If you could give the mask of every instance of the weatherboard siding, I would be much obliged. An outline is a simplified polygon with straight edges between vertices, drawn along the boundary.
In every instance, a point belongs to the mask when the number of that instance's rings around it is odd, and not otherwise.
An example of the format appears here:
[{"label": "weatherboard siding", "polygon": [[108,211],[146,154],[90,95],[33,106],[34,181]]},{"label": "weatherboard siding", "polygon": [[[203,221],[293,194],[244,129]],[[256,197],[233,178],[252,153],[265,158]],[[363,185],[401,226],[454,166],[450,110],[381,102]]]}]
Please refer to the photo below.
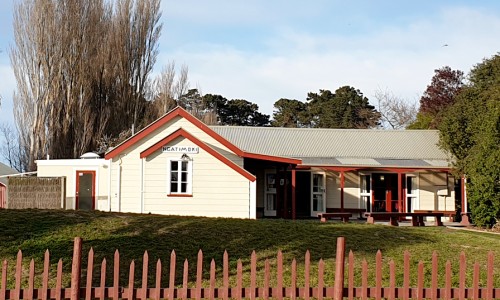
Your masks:
[{"label": "weatherboard siding", "polygon": [[[134,159],[138,159],[141,152],[147,149],[166,137],[173,133],[180,128],[182,128],[189,133],[223,155],[235,163],[239,166],[243,166],[243,158],[239,157],[219,142],[184,118],[176,117],[171,120],[145,137],[141,140],[123,151],[118,157],[125,157],[126,160],[130,156]],[[186,143],[180,146],[194,145],[194,143],[190,141],[186,141]]]},{"label": "weatherboard siding", "polygon": [[120,186],[121,196],[121,200],[119,206],[119,212],[134,212],[138,213],[141,212],[140,194],[141,188],[140,172],[141,172],[140,160],[137,153],[137,158],[133,159],[134,153],[130,153],[122,158],[121,169],[121,182]]},{"label": "weatherboard siding", "polygon": [[[116,157],[112,159],[111,176],[111,210],[125,212],[150,212],[146,209],[147,201],[148,193],[157,193],[159,188],[154,186],[159,184],[157,178],[146,177],[149,172],[154,172],[155,165],[147,162],[149,158],[144,158],[144,209],[142,209],[141,198],[142,183],[141,178],[141,164],[140,153],[154,145],[180,128],[182,128],[201,141],[220,153],[238,166],[243,167],[243,158],[237,156],[226,147],[186,119],[180,117],[176,117],[148,135],[135,144],[126,149]],[[238,194],[245,194],[248,200],[248,180],[212,156],[212,161],[201,160],[198,167],[193,163],[193,173],[196,174],[197,170],[211,170],[210,172],[206,171],[201,172],[202,176],[199,180],[193,176],[193,180],[208,181],[204,180],[214,174],[212,181],[220,181],[228,175],[215,168],[211,169],[214,165],[223,166],[231,171],[231,177],[238,177],[237,181],[247,181],[246,192],[242,189]],[[194,143],[184,138],[180,137],[168,145],[189,146],[193,146]],[[172,157],[179,158],[183,153],[169,153]],[[121,165],[120,187],[118,189],[118,170],[120,170]],[[189,214],[190,208],[185,208],[183,214]],[[165,161],[164,167],[165,177],[167,165]],[[155,211],[155,213],[168,213],[165,211]],[[158,149],[156,153],[162,153],[162,149]],[[166,195],[166,185],[162,192]],[[187,154],[194,157],[198,154]],[[232,184],[228,184],[230,187],[235,186]],[[196,191],[193,185],[193,193]],[[176,211],[171,214],[179,214]],[[230,177],[229,182],[234,179]],[[200,148],[200,152],[205,151]]]},{"label": "weatherboard siding", "polygon": [[344,193],[344,208],[359,208],[359,176],[357,172],[345,172]]},{"label": "weatherboard siding", "polygon": [[[249,181],[234,170],[200,148],[199,153],[189,155],[192,160],[193,173],[192,178],[192,195],[188,197],[178,197],[168,196],[168,164],[171,159],[179,159],[179,153],[163,153],[160,149],[145,159],[144,178],[144,213],[150,213],[218,217],[249,218]],[[188,143],[181,137],[168,145],[176,145]]]},{"label": "weatherboard siding", "polygon": [[[359,177],[357,172],[345,172],[344,174],[345,178],[344,183],[344,208],[359,208]],[[327,172],[327,208],[332,208],[341,209],[341,182],[340,173],[336,172]]]},{"label": "weatherboard siding", "polygon": [[[420,210],[444,210],[451,211],[455,210],[455,195],[453,178],[445,173],[419,173],[419,194]],[[437,195],[438,190],[444,187],[448,187],[448,194],[446,197]]]},{"label": "weatherboard siding", "polygon": [[337,181],[338,177],[335,173],[331,172],[327,172],[326,175],[326,208],[340,207],[340,193],[337,187],[338,186]]},{"label": "weatherboard siding", "polygon": [[66,177],[66,198],[65,209],[75,209],[76,195],[76,171],[95,171],[96,176],[95,189],[95,209],[100,210],[106,210],[108,205],[108,165],[105,166],[93,160],[89,160],[89,165],[80,165],[70,164],[73,162],[81,163],[81,160],[63,160],[68,162],[64,165],[62,165],[62,160],[41,160],[37,162],[37,177]]}]

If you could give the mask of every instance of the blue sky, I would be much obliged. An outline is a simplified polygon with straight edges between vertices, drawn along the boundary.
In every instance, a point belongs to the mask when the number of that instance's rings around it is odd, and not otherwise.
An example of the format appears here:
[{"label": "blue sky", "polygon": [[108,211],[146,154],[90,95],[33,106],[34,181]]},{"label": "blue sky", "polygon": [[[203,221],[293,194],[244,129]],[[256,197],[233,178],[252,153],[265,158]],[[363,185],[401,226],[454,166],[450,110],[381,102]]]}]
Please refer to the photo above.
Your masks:
[{"label": "blue sky", "polygon": [[[272,114],[274,102],[281,98],[305,100],[307,93],[324,89],[334,90],[343,85],[350,85],[360,90],[375,104],[374,94],[378,89],[387,90],[410,101],[417,101],[430,81],[435,69],[446,65],[468,72],[472,66],[500,51],[500,1],[445,1],[350,1],[240,0],[182,0],[162,0],[163,28],[155,74],[171,60],[179,66],[185,63],[189,68],[190,87],[198,87],[204,93],[220,94],[229,99],[245,99],[258,104],[262,112]],[[12,94],[16,86],[8,56],[8,48],[12,43],[12,2],[5,0],[0,9],[0,92],[3,98],[0,114],[0,122],[12,122]]]}]

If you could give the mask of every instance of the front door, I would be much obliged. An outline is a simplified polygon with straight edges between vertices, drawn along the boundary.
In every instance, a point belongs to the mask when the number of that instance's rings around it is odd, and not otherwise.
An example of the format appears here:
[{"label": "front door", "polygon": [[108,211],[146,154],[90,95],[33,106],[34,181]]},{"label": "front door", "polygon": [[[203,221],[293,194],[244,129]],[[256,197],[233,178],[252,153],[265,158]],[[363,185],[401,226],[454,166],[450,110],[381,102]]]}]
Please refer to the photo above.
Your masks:
[{"label": "front door", "polygon": [[88,210],[93,210],[95,207],[95,171],[76,171],[76,205],[75,209]]},{"label": "front door", "polygon": [[319,213],[324,213],[326,210],[326,188],[325,190],[326,180],[324,173],[313,172],[311,178],[311,216],[316,218]]}]

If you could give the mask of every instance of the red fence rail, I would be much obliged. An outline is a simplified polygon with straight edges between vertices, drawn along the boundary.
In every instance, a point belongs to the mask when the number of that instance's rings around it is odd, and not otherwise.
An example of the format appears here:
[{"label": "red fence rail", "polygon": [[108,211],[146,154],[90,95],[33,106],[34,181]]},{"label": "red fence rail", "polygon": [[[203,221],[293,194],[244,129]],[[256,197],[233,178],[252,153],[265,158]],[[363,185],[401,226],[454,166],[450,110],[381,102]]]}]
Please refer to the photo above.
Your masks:
[{"label": "red fence rail", "polygon": [[[305,254],[304,269],[304,287],[297,287],[297,263],[294,258],[291,264],[290,286],[284,286],[283,255],[280,250],[277,254],[276,285],[271,288],[271,269],[269,260],[265,259],[263,285],[257,286],[257,258],[254,251],[250,259],[250,286],[243,286],[243,264],[238,260],[236,270],[236,284],[231,287],[229,277],[230,272],[228,253],[224,253],[222,267],[222,286],[216,286],[216,265],[213,259],[210,264],[208,284],[203,282],[203,253],[199,251],[197,259],[195,287],[188,287],[189,264],[186,259],[182,266],[182,283],[176,281],[176,255],[172,250],[169,269],[168,283],[162,284],[163,267],[160,259],[156,263],[154,287],[148,281],[149,263],[148,252],[144,253],[141,286],[135,286],[135,261],[130,262],[128,286],[120,286],[120,256],[117,249],[114,255],[112,285],[106,287],[106,277],[107,263],[105,258],[101,261],[99,286],[93,286],[94,272],[94,252],[91,248],[88,255],[86,282],[85,286],[81,286],[82,242],[81,238],[75,238],[72,264],[71,283],[69,288],[62,287],[63,269],[62,259],[58,262],[54,287],[49,288],[50,270],[50,259],[48,250],[45,254],[40,287],[35,288],[35,272],[34,259],[30,261],[28,272],[27,288],[22,286],[24,273],[22,262],[22,252],[18,251],[14,274],[14,289],[7,289],[8,269],[7,260],[3,262],[1,275],[0,300],[40,299],[45,300],[114,299],[156,299],[230,299],[278,299],[289,298],[293,300],[300,298],[307,300],[314,298],[321,300],[325,298],[340,299],[344,298],[377,299],[500,299],[500,288],[494,288],[494,277],[495,269],[493,252],[489,252],[486,267],[487,276],[485,286],[480,286],[480,265],[474,262],[473,269],[472,287],[466,287],[466,258],[464,253],[460,254],[458,287],[452,287],[452,269],[450,261],[446,262],[444,287],[438,287],[438,260],[436,252],[432,257],[431,286],[424,286],[424,262],[418,262],[417,286],[410,286],[410,259],[408,251],[404,253],[403,276],[403,286],[396,286],[396,267],[393,261],[389,262],[389,286],[382,286],[382,254],[378,250],[375,261],[375,287],[368,286],[368,264],[365,259],[361,265],[361,286],[355,287],[354,253],[349,252],[347,262],[345,260],[345,241],[343,237],[337,239],[335,279],[333,286],[325,286],[324,276],[325,265],[322,259],[318,262],[317,286],[312,287],[310,283],[311,260],[309,252]],[[347,277],[345,277],[345,267],[347,263]]]}]

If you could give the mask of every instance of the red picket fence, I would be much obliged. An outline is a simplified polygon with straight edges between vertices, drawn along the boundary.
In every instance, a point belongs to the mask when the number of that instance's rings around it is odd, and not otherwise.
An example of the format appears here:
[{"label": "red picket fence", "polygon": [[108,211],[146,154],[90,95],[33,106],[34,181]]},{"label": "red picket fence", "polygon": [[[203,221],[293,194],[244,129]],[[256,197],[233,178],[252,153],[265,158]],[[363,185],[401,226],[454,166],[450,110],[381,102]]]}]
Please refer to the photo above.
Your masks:
[{"label": "red picket fence", "polygon": [[450,261],[446,262],[444,287],[438,287],[438,261],[435,252],[432,258],[432,277],[430,287],[424,287],[424,262],[418,264],[417,286],[410,286],[410,261],[408,252],[404,254],[403,279],[403,286],[396,286],[396,271],[394,261],[389,262],[389,286],[382,286],[382,253],[377,251],[375,263],[375,287],[368,287],[368,265],[366,261],[362,262],[361,287],[356,287],[354,283],[354,254],[350,252],[347,259],[347,278],[345,278],[345,241],[342,236],[337,242],[335,278],[333,286],[325,286],[324,279],[325,265],[323,259],[318,262],[318,270],[317,287],[310,286],[310,271],[311,267],[309,251],[306,255],[304,265],[305,284],[301,287],[297,287],[297,262],[293,260],[291,266],[291,286],[284,287],[283,256],[279,251],[277,255],[276,286],[270,287],[271,269],[269,259],[265,261],[263,286],[257,286],[257,260],[255,252],[252,253],[250,264],[250,286],[243,286],[243,264],[238,260],[236,274],[236,286],[229,286],[229,259],[226,251],[223,256],[222,287],[216,285],[216,266],[213,259],[210,264],[209,287],[203,286],[203,255],[201,250],[198,255],[195,287],[188,287],[188,260],[183,261],[183,284],[175,282],[176,262],[175,251],[171,252],[168,286],[162,284],[162,263],[157,260],[154,287],[150,287],[148,280],[149,265],[147,251],[144,255],[141,286],[135,287],[135,262],[131,262],[129,271],[128,286],[120,287],[120,259],[118,250],[114,256],[112,286],[106,286],[106,258],[101,262],[100,286],[93,286],[94,252],[92,248],[89,252],[85,287],[81,285],[82,240],[75,237],[70,288],[62,286],[63,270],[62,260],[58,261],[55,287],[49,289],[50,265],[49,251],[45,252],[41,287],[35,288],[35,273],[34,260],[30,261],[27,288],[22,288],[23,277],[22,254],[19,250],[15,270],[15,289],[7,289],[8,269],[7,261],[3,262],[1,278],[0,300],[40,299],[44,300],[53,299],[57,300],[68,299],[74,300],[83,299],[143,299],[209,299],[220,298],[226,300],[230,298],[241,299],[271,298],[280,300],[287,298],[294,300],[298,298],[307,300],[314,298],[321,300],[325,298],[340,299],[344,298],[405,299],[500,299],[500,288],[494,288],[494,252],[489,252],[486,268],[487,273],[486,286],[479,287],[480,265],[476,262],[473,267],[473,287],[466,287],[466,260],[464,252],[460,254],[459,275],[459,287],[452,287],[452,270]]}]

